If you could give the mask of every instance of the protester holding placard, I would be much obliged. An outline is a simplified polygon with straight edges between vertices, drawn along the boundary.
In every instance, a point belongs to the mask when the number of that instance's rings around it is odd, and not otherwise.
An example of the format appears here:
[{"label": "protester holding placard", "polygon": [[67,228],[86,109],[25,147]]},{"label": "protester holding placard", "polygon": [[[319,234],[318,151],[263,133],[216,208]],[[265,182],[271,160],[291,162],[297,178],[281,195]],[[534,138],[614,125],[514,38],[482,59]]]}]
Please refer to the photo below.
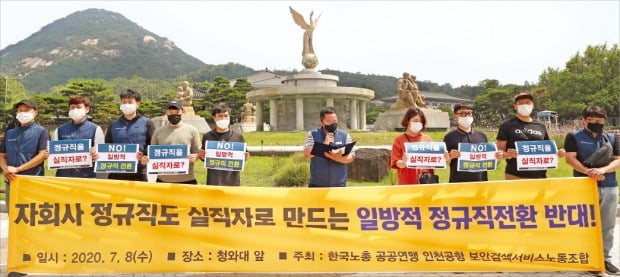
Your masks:
[{"label": "protester holding placard", "polygon": [[[205,147],[207,141],[232,142],[245,142],[243,135],[241,133],[235,132],[229,128],[230,122],[230,109],[225,107],[215,107],[211,113],[216,125],[216,129],[208,132],[203,136],[201,147],[202,147],[198,155],[204,162],[206,156]],[[240,171],[232,170],[223,170],[207,168],[206,184],[209,185],[236,186],[240,186]],[[245,160],[249,159],[249,152],[245,152]]]},{"label": "protester holding placard", "polygon": [[[157,182],[177,183],[188,184],[197,184],[194,174],[194,164],[196,160],[197,154],[200,150],[201,146],[200,141],[200,134],[196,128],[188,124],[182,122],[183,107],[181,102],[174,100],[168,103],[166,107],[166,115],[168,124],[155,130],[151,139],[151,145],[186,145],[190,147],[188,156],[189,168],[187,174],[176,174],[168,175],[160,174],[157,178]],[[149,161],[149,156],[144,156],[141,162],[146,165]]]},{"label": "protester holding placard", "polygon": [[[94,156],[95,145],[105,143],[105,138],[102,128],[96,124],[88,120],[87,115],[90,110],[90,102],[88,98],[84,96],[75,96],[69,99],[69,112],[68,114],[72,121],[62,125],[55,130],[52,137],[52,141],[65,140],[74,140],[87,139],[91,140],[90,151]],[[57,169],[56,174],[57,177],[70,177],[93,178],[95,177],[95,173],[92,167],[72,168],[63,168]]]},{"label": "protester holding placard", "polygon": [[432,169],[407,168],[405,145],[405,143],[412,142],[431,142],[432,140],[430,136],[422,133],[426,126],[426,118],[423,112],[418,108],[409,108],[401,121],[401,124],[406,130],[404,134],[398,136],[394,141],[392,147],[390,167],[397,170],[398,180],[398,185],[409,184],[419,184],[419,176],[424,173],[434,174],[434,170]]},{"label": "protester holding placard", "polygon": [[35,122],[35,118],[38,113],[38,106],[36,102],[29,100],[22,100],[15,105],[16,113],[16,117],[21,125],[7,131],[4,138],[0,144],[0,165],[6,184],[6,198],[8,207],[10,188],[10,182],[18,175],[33,175],[44,176],[44,167],[45,153],[49,136],[48,131],[43,127]]},{"label": "protester holding placard", "polygon": [[603,129],[607,114],[603,108],[596,106],[588,106],[582,113],[582,123],[584,127],[567,135],[564,143],[566,151],[566,162],[574,169],[572,174],[576,177],[588,176],[597,180],[603,239],[605,267],[607,273],[612,274],[620,272],[618,268],[611,263],[611,256],[610,252],[613,246],[616,215],[618,204],[618,184],[615,171],[620,167],[620,138],[611,133],[606,133]]},{"label": "protester holding placard", "polygon": [[[147,148],[151,141],[152,135],[155,129],[153,123],[147,118],[139,114],[136,110],[140,107],[141,96],[139,92],[129,89],[120,94],[121,103],[120,108],[123,114],[121,117],[113,121],[106,132],[105,143],[112,144],[138,144],[138,151],[137,155],[138,161],[146,154]],[[126,180],[147,181],[147,177],[144,171],[145,167],[140,164],[136,173],[110,173],[108,179]]]},{"label": "protester holding placard", "polygon": [[[449,183],[461,182],[488,181],[487,171],[479,171],[475,172],[469,171],[458,171],[458,160],[462,153],[459,150],[459,143],[468,143],[473,144],[484,143],[488,142],[486,134],[472,128],[473,118],[473,107],[466,104],[456,104],[454,107],[454,118],[457,123],[457,128],[445,135],[443,140],[447,147],[450,169]],[[501,152],[497,152],[496,156],[501,155]]]},{"label": "protester holding placard", "polygon": [[[497,147],[502,153],[501,157],[507,160],[507,164],[505,170],[505,179],[509,180],[529,178],[546,178],[546,170],[539,170],[517,171],[517,152],[515,144],[516,141],[529,141],[550,140],[547,130],[544,124],[530,117],[534,107],[534,99],[532,95],[526,92],[515,95],[513,107],[516,112],[516,116],[506,120],[500,125],[497,137]],[[557,153],[559,157],[563,157],[565,153],[564,149],[560,149]]]}]

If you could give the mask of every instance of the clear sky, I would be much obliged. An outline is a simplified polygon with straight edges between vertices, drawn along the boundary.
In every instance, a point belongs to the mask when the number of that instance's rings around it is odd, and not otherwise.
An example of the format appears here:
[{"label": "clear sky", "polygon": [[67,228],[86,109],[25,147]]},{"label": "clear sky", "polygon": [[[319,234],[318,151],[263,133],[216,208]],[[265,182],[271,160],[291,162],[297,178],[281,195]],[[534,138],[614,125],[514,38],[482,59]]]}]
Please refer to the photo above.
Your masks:
[{"label": "clear sky", "polygon": [[360,1],[279,1],[229,2],[207,1],[20,1],[0,0],[0,49],[23,40],[44,26],[73,12],[90,8],[100,8],[120,13],[147,30],[171,40],[184,51],[208,64],[235,62],[257,69],[302,70],[301,59],[303,30],[294,23],[288,9],[289,4],[307,19],[311,11],[322,15],[315,30],[313,45],[319,60],[318,70],[326,68],[360,73],[399,76],[405,71],[415,74],[419,80],[429,80],[440,84],[449,83],[454,87],[466,84],[473,85],[484,79],[498,79],[502,84],[538,81],[538,76],[548,67],[563,68],[567,60],[590,45],[619,43],[620,35],[620,1]]}]

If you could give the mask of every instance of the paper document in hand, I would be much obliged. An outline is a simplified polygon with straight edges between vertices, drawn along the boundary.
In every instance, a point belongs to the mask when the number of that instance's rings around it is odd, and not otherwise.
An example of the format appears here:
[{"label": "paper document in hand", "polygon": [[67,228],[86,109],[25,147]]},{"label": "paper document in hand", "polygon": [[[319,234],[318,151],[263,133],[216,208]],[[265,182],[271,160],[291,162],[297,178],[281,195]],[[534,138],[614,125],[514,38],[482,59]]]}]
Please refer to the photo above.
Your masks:
[{"label": "paper document in hand", "polygon": [[348,155],[352,150],[354,146],[356,143],[354,140],[353,142],[343,145],[333,146],[335,145],[326,145],[322,143],[315,143],[311,151],[311,154],[315,156],[322,157],[326,158],[325,157],[324,153],[326,152],[337,153],[340,151],[344,150],[342,153],[343,157],[344,156]]}]

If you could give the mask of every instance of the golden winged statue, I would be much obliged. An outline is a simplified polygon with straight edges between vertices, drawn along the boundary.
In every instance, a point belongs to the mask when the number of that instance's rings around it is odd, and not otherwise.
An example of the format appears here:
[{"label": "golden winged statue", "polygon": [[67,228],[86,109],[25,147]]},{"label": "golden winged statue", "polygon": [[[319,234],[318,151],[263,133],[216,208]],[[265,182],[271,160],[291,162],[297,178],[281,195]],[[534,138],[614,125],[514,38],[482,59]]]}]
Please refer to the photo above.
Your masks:
[{"label": "golden winged statue", "polygon": [[289,6],[289,8],[295,23],[305,30],[303,37],[303,46],[302,57],[308,54],[314,54],[312,42],[313,32],[316,26],[321,15],[320,15],[313,21],[313,10],[310,14],[309,23],[305,21],[302,15]]}]

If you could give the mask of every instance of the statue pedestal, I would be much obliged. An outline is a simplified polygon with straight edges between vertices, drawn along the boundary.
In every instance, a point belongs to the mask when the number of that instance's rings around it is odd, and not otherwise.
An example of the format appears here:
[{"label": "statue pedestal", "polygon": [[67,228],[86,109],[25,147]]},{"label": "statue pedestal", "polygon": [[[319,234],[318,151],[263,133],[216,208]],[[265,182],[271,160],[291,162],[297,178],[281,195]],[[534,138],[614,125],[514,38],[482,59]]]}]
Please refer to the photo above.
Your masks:
[{"label": "statue pedestal", "polygon": [[256,116],[244,116],[244,117],[241,123],[246,124],[255,124],[256,120]]},{"label": "statue pedestal", "polygon": [[[242,122],[240,123],[235,123],[234,126],[238,128],[241,132],[256,132],[256,124],[255,122],[251,123]],[[268,124],[264,123],[263,126],[263,131],[270,131],[270,128]]]},{"label": "statue pedestal", "polygon": [[193,106],[183,106],[183,114],[184,118],[186,116],[196,116],[195,113]]},{"label": "statue pedestal", "polygon": [[[375,122],[374,126],[374,130],[385,130],[392,131],[398,128],[402,128],[401,121],[405,114],[408,109],[400,109],[398,110],[390,110],[380,114]],[[449,115],[448,112],[444,112],[439,110],[426,108],[421,108],[421,109],[425,116],[427,121],[426,126],[427,130],[438,130],[447,131],[450,127]]]}]

